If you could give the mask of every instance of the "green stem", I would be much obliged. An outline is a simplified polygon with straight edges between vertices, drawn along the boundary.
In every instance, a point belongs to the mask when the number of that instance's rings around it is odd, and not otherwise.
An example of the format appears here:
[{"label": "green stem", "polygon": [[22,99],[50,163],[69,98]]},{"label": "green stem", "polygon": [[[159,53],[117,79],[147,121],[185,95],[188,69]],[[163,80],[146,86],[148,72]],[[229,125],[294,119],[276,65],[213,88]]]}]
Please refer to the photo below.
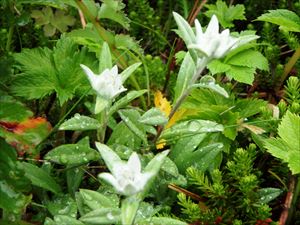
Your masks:
[{"label": "green stem", "polygon": [[11,25],[9,28],[9,30],[7,36],[6,49],[5,47],[7,53],[8,51],[9,53],[11,45],[13,36],[14,29],[14,25]]},{"label": "green stem", "polygon": [[283,84],[287,77],[290,72],[296,63],[297,61],[300,57],[300,46],[299,46],[294,53],[287,64],[285,66],[283,74],[282,74],[279,88],[280,88],[282,84]]},{"label": "green stem", "polygon": [[107,127],[108,119],[108,114],[109,110],[107,109],[110,107],[106,107],[101,114],[102,114],[101,117],[101,123],[102,125],[100,133],[100,140],[98,140],[102,143],[104,143],[105,139],[105,135]]},{"label": "green stem", "polygon": [[[209,58],[203,58],[201,62],[197,65],[197,68],[191,80],[190,84],[193,85],[200,77],[203,71],[204,70],[211,59]],[[181,95],[177,100],[172,108],[172,109],[169,115],[169,120],[173,117],[175,113],[179,108],[183,102],[190,93],[192,89],[188,87]],[[161,129],[159,129],[155,138],[154,141],[155,142],[158,140],[164,128],[165,127],[161,127]]]},{"label": "green stem", "polygon": [[[174,105],[169,115],[169,120],[173,117],[175,113],[186,98],[190,93],[192,89],[188,88],[187,88],[183,93],[177,100]],[[201,74],[210,60],[211,59],[205,58],[203,58],[202,62],[196,67],[198,67],[194,75],[191,80],[191,84],[193,84],[198,80],[201,75]]]}]

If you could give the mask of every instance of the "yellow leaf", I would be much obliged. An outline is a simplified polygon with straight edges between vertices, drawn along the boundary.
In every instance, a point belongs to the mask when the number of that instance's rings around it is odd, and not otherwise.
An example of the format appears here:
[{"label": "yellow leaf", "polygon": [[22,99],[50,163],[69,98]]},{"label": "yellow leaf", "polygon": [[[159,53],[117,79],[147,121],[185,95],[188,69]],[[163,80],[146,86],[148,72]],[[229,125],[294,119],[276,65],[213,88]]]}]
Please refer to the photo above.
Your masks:
[{"label": "yellow leaf", "polygon": [[170,114],[171,110],[171,105],[169,101],[164,97],[163,96],[161,92],[160,91],[156,91],[154,97],[154,101],[155,107],[159,108],[162,112],[164,112],[167,117]]},{"label": "yellow leaf", "polygon": [[187,112],[187,109],[178,109],[174,114],[172,118],[170,119],[165,127],[165,128],[169,128],[174,125],[177,121],[183,118],[185,113]]},{"label": "yellow leaf", "polygon": [[161,139],[157,142],[156,143],[156,149],[163,149],[166,144],[166,140],[165,139]]}]

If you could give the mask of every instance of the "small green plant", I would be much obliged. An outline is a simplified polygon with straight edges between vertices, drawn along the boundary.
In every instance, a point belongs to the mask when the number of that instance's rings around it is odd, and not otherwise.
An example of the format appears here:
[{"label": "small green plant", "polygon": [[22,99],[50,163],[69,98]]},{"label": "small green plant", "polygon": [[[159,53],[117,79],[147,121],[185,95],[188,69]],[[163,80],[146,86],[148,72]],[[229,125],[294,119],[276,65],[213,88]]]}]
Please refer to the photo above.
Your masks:
[{"label": "small green plant", "polygon": [[287,163],[289,167],[293,174],[297,174],[300,173],[300,167],[299,163],[300,159],[300,142],[292,140],[300,140],[300,117],[287,111],[280,124],[278,127],[278,133],[279,137],[266,140],[266,147],[271,154]]},{"label": "small green plant", "polygon": [[219,169],[210,170],[207,174],[203,169],[198,169],[196,165],[187,169],[187,174],[189,178],[189,183],[198,189],[197,195],[202,197],[205,192],[205,198],[201,198],[200,202],[196,203],[188,199],[182,194],[178,195],[179,203],[182,207],[182,212],[188,222],[203,224],[214,224],[218,221],[227,224],[235,224],[234,219],[239,220],[244,224],[254,224],[259,220],[267,220],[271,215],[271,208],[266,204],[275,199],[282,191],[276,188],[260,188],[259,175],[257,170],[253,168],[256,149],[254,145],[250,145],[248,149],[237,149],[233,156],[228,159],[225,169],[222,173]]}]

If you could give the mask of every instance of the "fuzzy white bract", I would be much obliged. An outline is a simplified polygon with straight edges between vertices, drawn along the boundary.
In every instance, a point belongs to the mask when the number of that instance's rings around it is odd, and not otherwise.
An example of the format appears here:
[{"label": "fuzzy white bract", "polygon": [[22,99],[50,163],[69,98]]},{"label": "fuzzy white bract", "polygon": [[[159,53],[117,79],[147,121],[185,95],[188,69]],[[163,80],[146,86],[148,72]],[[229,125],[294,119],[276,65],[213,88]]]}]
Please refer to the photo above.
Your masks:
[{"label": "fuzzy white bract", "polygon": [[117,192],[126,196],[130,196],[135,194],[143,190],[148,181],[156,174],[151,172],[147,172],[141,173],[141,165],[140,160],[137,153],[133,152],[127,162],[121,160],[117,154],[113,151],[104,145],[99,143],[95,143],[99,151],[107,166],[111,173],[103,173],[99,174],[99,178],[101,178],[112,185],[116,190]]},{"label": "fuzzy white bract", "polygon": [[217,17],[213,15],[204,33],[200,23],[196,18],[195,22],[195,26],[196,32],[194,33],[192,29],[188,23],[178,14],[174,12],[174,16],[177,23],[179,27],[179,30],[184,37],[186,43],[188,48],[197,50],[200,54],[201,57],[206,57],[210,59],[216,58],[216,59],[224,57],[228,52],[237,47],[247,43],[260,37],[256,35],[246,35],[238,37],[234,37],[230,35],[229,29],[224,30],[219,34],[219,23]]},{"label": "fuzzy white bract", "polygon": [[91,69],[86,66],[82,64],[80,64],[81,68],[83,69],[87,76],[90,82],[92,87],[97,93],[97,94],[105,99],[110,100],[114,99],[114,98],[122,92],[126,91],[127,89],[123,86],[122,82],[122,78],[120,74],[118,74],[118,69],[116,64],[112,69],[105,69],[102,73],[98,75],[93,73]]}]

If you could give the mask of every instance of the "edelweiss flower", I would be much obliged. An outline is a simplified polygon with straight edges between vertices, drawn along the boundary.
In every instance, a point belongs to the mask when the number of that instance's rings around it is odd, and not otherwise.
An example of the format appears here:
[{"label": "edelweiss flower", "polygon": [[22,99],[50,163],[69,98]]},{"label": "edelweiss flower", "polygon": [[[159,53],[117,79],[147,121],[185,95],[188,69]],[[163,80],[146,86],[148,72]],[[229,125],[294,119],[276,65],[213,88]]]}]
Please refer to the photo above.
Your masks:
[{"label": "edelweiss flower", "polygon": [[83,69],[87,76],[91,84],[92,88],[96,91],[98,95],[106,99],[111,100],[115,98],[116,96],[122,92],[126,91],[127,89],[123,87],[122,83],[122,79],[120,75],[118,73],[118,69],[116,64],[112,69],[105,69],[101,74],[97,75],[92,72],[91,69],[86,66],[82,64],[80,64],[81,68]]},{"label": "edelweiss flower", "polygon": [[196,36],[196,43],[192,44],[189,45],[188,48],[193,48],[200,51],[202,53],[209,57],[214,58],[221,58],[231,49],[238,43],[239,39],[230,36],[229,29],[227,29],[219,33],[219,26],[217,16],[213,15],[209,23],[205,32],[204,34],[201,27],[201,26],[198,20],[197,19],[195,20]]},{"label": "edelweiss flower", "polygon": [[141,173],[141,165],[140,160],[136,152],[132,153],[127,163],[121,160],[118,155],[106,146],[97,142],[96,145],[101,154],[101,155],[105,162],[111,173],[102,173],[98,176],[103,179],[109,183],[121,194],[128,196],[135,194],[143,190],[146,184],[155,174],[150,172]]},{"label": "edelweiss flower", "polygon": [[188,23],[178,14],[174,12],[174,16],[177,23],[179,27],[179,30],[183,36],[188,48],[195,49],[199,51],[203,55],[211,59],[214,58],[221,58],[225,56],[228,52],[235,48],[239,46],[247,43],[260,37],[259,36],[253,35],[247,35],[238,37],[234,37],[230,35],[229,28],[219,33],[219,25],[217,17],[213,15],[207,27],[205,32],[203,33],[201,25],[196,18],[195,23],[196,33],[194,33]]}]

